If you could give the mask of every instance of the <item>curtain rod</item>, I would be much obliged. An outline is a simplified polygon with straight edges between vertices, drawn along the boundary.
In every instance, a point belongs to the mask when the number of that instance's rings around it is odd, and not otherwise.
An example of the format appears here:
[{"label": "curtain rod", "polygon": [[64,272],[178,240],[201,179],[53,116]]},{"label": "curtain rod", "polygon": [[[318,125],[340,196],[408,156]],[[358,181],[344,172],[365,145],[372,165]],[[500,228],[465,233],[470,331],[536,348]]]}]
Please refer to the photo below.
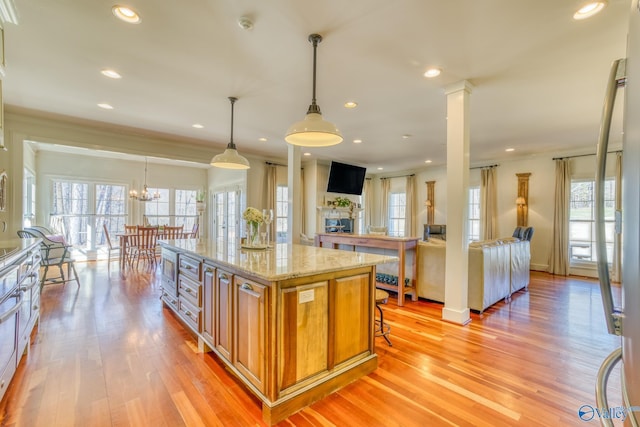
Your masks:
[{"label": "curtain rod", "polygon": [[270,165],[285,167],[289,167],[286,165],[284,165],[271,162],[265,161],[265,164]]},{"label": "curtain rod", "polygon": [[[590,156],[595,156],[596,154],[597,153],[594,153],[590,154],[586,154],[570,156],[558,157],[553,158],[552,160],[558,160],[574,158]],[[613,151],[607,152],[607,154],[620,153],[624,152],[622,151],[624,150],[616,150],[618,151]]]},{"label": "curtain rod", "polygon": [[396,176],[388,177],[382,177],[379,179],[390,179],[404,177],[411,177],[416,175],[414,174],[411,174],[407,175]]},{"label": "curtain rod", "polygon": [[488,168],[492,168],[497,167],[500,165],[498,164],[493,164],[495,165],[482,166],[474,167],[470,168],[470,170],[479,169]]}]

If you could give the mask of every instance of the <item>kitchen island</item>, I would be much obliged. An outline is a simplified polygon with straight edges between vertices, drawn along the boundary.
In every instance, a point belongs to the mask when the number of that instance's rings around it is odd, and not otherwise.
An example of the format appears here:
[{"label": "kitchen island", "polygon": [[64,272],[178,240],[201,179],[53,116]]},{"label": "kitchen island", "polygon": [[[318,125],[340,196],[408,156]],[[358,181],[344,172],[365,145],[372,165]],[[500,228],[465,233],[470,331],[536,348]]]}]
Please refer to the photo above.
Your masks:
[{"label": "kitchen island", "polygon": [[268,250],[245,250],[228,241],[218,245],[210,240],[185,239],[162,242],[162,301],[196,334],[200,349],[213,351],[262,403],[263,418],[266,423],[273,424],[376,369],[377,359],[374,349],[375,265],[395,261],[395,257],[298,245],[278,244]]}]

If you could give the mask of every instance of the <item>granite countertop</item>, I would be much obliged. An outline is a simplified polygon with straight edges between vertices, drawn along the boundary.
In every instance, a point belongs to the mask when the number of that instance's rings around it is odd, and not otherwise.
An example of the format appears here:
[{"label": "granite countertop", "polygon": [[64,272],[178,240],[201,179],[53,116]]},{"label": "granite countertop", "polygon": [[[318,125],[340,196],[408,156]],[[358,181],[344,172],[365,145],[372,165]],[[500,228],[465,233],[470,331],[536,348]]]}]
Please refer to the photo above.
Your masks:
[{"label": "granite countertop", "polygon": [[375,239],[379,240],[396,241],[414,241],[421,240],[423,237],[401,237],[385,235],[377,234],[365,234],[343,233],[335,232],[333,233],[316,233],[319,235],[325,237],[335,237],[360,238]]},{"label": "granite countertop", "polygon": [[23,239],[19,238],[12,238],[14,239],[0,240],[0,268],[10,265],[17,259],[27,250],[40,243],[40,239],[36,238]]},{"label": "granite countertop", "polygon": [[236,242],[226,242],[220,245],[207,239],[181,239],[177,240],[160,241],[160,245],[201,258],[210,260],[222,266],[228,266],[238,271],[244,272],[271,282],[316,274],[387,263],[397,261],[397,257],[358,252],[339,250],[294,244],[275,244],[273,248],[262,250],[241,249]]}]

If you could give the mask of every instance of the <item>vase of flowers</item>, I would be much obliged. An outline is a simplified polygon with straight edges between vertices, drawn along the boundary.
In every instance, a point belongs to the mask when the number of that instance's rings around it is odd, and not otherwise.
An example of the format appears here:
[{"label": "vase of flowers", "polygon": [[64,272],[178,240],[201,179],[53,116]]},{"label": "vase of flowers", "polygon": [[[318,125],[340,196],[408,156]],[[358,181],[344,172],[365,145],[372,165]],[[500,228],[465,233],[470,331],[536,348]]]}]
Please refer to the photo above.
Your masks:
[{"label": "vase of flowers", "polygon": [[257,209],[252,207],[248,207],[243,213],[243,218],[247,224],[247,235],[246,246],[252,247],[256,247],[260,246],[260,225],[264,223],[264,219],[262,213]]}]

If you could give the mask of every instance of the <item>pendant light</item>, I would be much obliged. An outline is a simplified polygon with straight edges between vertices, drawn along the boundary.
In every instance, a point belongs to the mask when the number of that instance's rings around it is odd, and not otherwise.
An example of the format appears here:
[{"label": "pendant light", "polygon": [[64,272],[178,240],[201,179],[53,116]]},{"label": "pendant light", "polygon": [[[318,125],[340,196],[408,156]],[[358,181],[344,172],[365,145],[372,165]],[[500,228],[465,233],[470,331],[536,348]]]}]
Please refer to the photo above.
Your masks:
[{"label": "pendant light", "polygon": [[233,141],[234,111],[234,104],[238,99],[234,97],[228,97],[231,104],[231,135],[230,140],[224,152],[213,157],[210,164],[216,167],[228,169],[249,169],[250,165],[248,160],[237,152],[236,146]]},{"label": "pendant light", "polygon": [[145,158],[144,184],[143,189],[139,194],[137,190],[130,190],[129,195],[130,198],[143,202],[149,202],[147,201],[157,200],[161,197],[159,192],[150,193],[148,190],[147,181],[146,182],[147,176],[147,168],[148,160],[149,159]]},{"label": "pendant light", "polygon": [[313,83],[312,102],[308,109],[305,119],[295,123],[288,128],[285,139],[289,144],[307,147],[320,147],[336,145],[342,142],[343,138],[340,132],[335,125],[323,119],[321,113],[320,108],[316,103],[316,53],[318,43],[322,41],[322,37],[318,34],[311,34],[308,39],[313,44]]}]

